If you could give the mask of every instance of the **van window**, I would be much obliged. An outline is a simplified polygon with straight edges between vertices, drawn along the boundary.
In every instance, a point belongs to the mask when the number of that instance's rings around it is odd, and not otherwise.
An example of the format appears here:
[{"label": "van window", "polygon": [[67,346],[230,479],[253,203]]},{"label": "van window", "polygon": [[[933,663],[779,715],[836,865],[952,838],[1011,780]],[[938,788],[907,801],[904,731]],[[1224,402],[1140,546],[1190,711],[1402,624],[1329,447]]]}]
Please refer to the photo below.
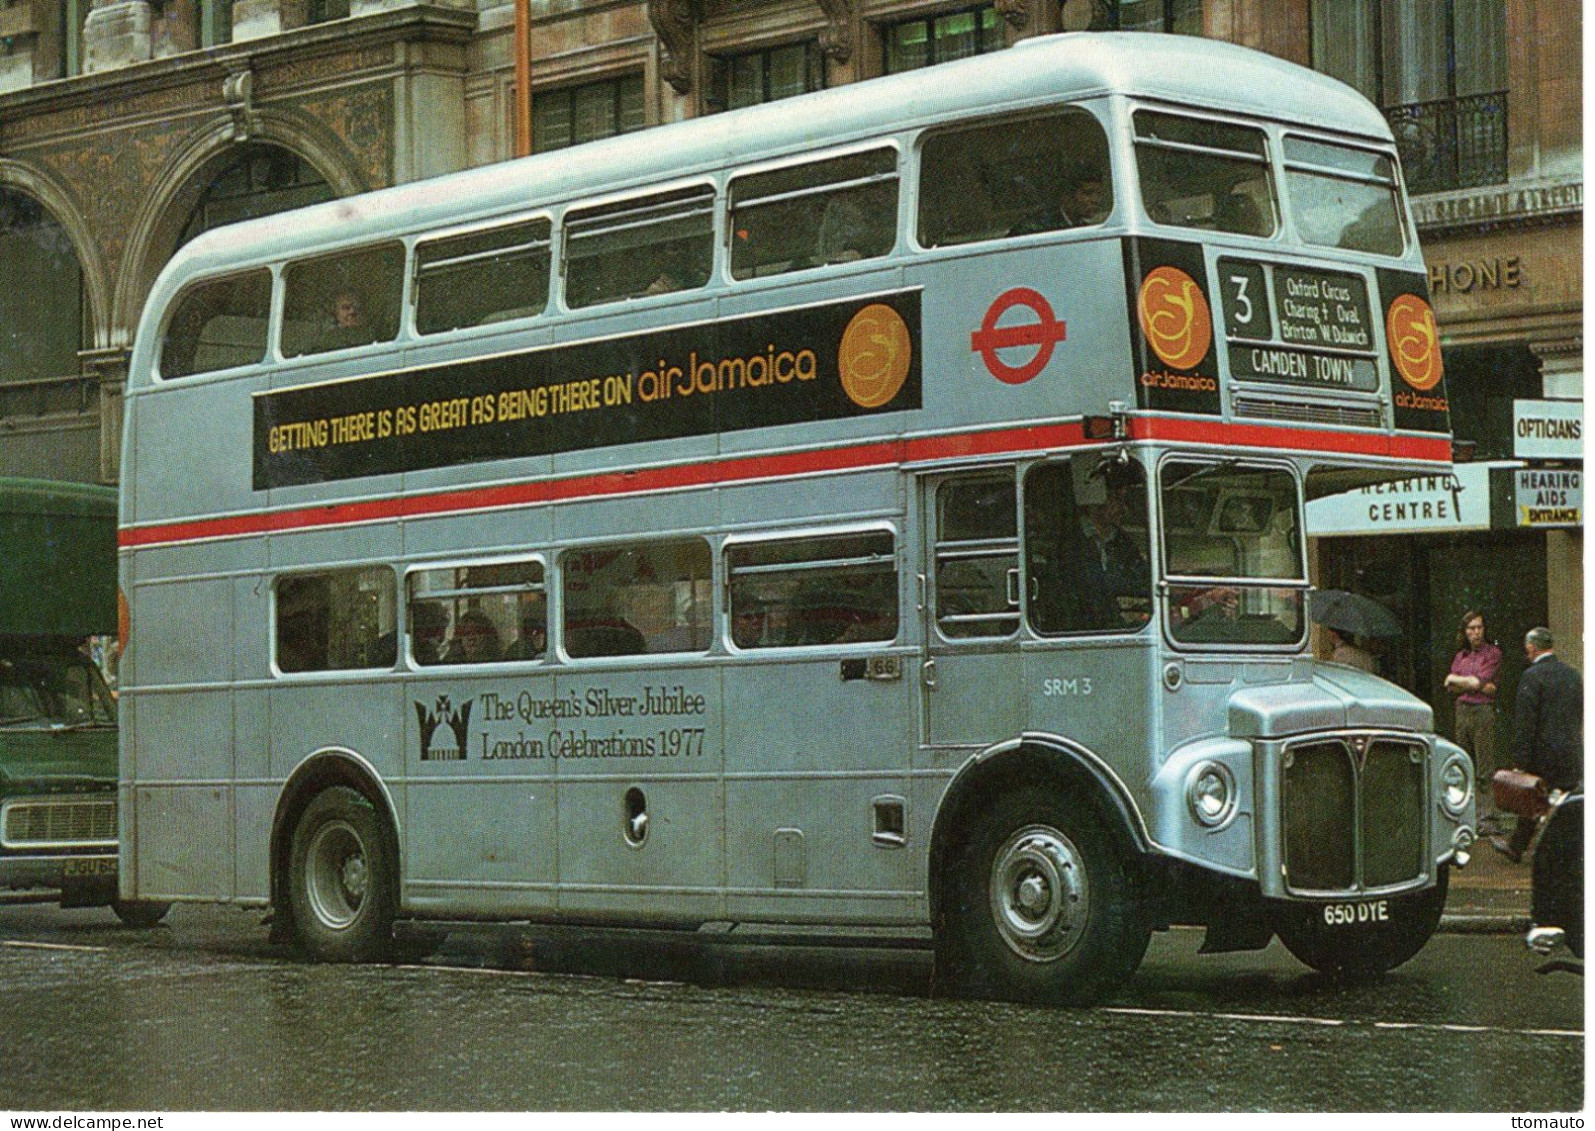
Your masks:
[{"label": "van window", "polygon": [[366,248],[359,248],[289,264],[285,271],[285,294],[282,351],[285,356],[301,356],[392,340],[397,337],[405,259],[404,245],[396,241]]},{"label": "van window", "polygon": [[275,585],[276,663],[281,672],[321,671],[393,666],[396,651],[395,584],[392,570],[378,567],[322,571],[280,578]]},{"label": "van window", "polygon": [[270,270],[262,269],[220,279],[210,280],[190,286],[178,297],[161,346],[160,371],[162,378],[183,377],[263,362],[266,354],[272,286]]},{"label": "van window", "polygon": [[605,302],[665,294],[706,285],[713,263],[714,190],[708,185],[571,212],[565,220],[566,304],[574,309]]},{"label": "van window", "polygon": [[1106,134],[1098,121],[1085,110],[1069,108],[1030,118],[948,129],[928,135],[922,148],[918,240],[923,247],[938,247],[1094,225],[1103,222],[1113,210],[1113,187]]},{"label": "van window", "polygon": [[1255,236],[1270,236],[1277,230],[1278,222],[1264,131],[1251,127],[1142,110],[1134,114],[1137,159],[1144,205],[1151,219],[1161,224]]},{"label": "van window", "polygon": [[729,581],[731,640],[736,647],[746,649],[782,646],[830,645],[895,639],[898,629],[897,574],[893,535],[889,530],[745,543],[726,548]]},{"label": "van window", "polygon": [[550,264],[550,220],[541,219],[424,242],[417,246],[416,277],[416,325],[419,333],[428,334],[541,314],[546,307]]},{"label": "van window", "polygon": [[687,538],[625,546],[592,548],[569,552],[562,557],[565,652],[576,658],[707,651],[712,621],[711,552],[703,539]]},{"label": "van window", "polygon": [[845,263],[887,255],[896,242],[898,181],[896,150],[885,148],[737,178],[730,186],[731,230],[731,272],[735,279],[746,279],[828,264]]}]

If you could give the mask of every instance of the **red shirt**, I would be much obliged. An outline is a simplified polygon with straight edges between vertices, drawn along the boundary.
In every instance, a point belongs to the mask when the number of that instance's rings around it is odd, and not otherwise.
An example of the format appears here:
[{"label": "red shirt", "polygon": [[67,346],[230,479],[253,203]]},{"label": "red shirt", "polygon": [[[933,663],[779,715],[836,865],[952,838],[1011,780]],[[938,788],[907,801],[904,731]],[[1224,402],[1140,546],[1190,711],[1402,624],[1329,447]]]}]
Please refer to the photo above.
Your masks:
[{"label": "red shirt", "polygon": [[[1484,641],[1477,649],[1464,648],[1455,655],[1450,668],[1450,674],[1476,677],[1480,682],[1481,688],[1485,685],[1494,683],[1502,658],[1502,651],[1498,646]],[[1496,692],[1466,691],[1458,696],[1457,702],[1472,704],[1490,704],[1494,702]]]}]

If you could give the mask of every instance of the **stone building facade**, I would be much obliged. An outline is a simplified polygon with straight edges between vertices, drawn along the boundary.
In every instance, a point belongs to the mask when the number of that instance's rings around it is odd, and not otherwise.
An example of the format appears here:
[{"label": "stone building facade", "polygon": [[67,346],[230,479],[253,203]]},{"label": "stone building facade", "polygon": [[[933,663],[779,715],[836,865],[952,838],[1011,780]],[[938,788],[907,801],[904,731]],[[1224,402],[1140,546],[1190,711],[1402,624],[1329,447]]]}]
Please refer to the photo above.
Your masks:
[{"label": "stone building facade", "polygon": [[[1582,416],[1581,7],[1576,0],[528,0],[529,92],[517,90],[515,5],[487,0],[0,0],[0,473],[116,481],[121,385],[140,306],[160,268],[185,239],[218,223],[512,157],[518,114],[528,112],[533,149],[547,149],[1012,44],[1024,37],[1063,30],[1163,30],[1238,42],[1335,74],[1381,102],[1399,137],[1441,318],[1457,433],[1498,464],[1485,490],[1506,491],[1514,402],[1555,402],[1548,412]],[[1315,555],[1322,582],[1369,590],[1400,605],[1414,636],[1388,654],[1389,674],[1426,693],[1457,600],[1446,564],[1470,553],[1480,579],[1500,569],[1537,571],[1542,580],[1498,629],[1504,639],[1536,615],[1581,647],[1582,526],[1543,530],[1506,522],[1519,509],[1502,499],[1479,530],[1401,529],[1397,539],[1352,528],[1323,530]],[[1545,466],[1582,471],[1576,444]]]}]

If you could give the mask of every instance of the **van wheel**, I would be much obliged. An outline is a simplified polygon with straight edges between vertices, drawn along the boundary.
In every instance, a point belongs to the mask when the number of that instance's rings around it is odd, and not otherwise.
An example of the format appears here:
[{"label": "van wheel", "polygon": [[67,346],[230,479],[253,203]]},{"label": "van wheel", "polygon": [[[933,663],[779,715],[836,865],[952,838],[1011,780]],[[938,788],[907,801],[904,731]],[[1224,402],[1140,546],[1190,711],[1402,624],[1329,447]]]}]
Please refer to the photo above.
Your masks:
[{"label": "van wheel", "polygon": [[1418,953],[1438,929],[1448,890],[1448,868],[1440,867],[1434,887],[1421,892],[1389,899],[1387,921],[1330,925],[1324,918],[1325,904],[1291,904],[1283,906],[1276,916],[1275,927],[1282,942],[1297,959],[1315,970],[1341,979],[1358,980],[1376,977],[1403,964]]},{"label": "van wheel", "polygon": [[392,948],[397,873],[381,820],[371,803],[355,789],[339,786],[322,791],[307,806],[296,825],[290,849],[289,894],[298,939],[312,958],[331,962],[364,962],[384,957]]},{"label": "van wheel", "polygon": [[111,906],[118,919],[127,927],[137,929],[149,929],[159,924],[170,911],[171,903],[166,902],[114,900]]},{"label": "van wheel", "polygon": [[1150,928],[1133,865],[1091,803],[1059,788],[1041,786],[1001,796],[975,818],[960,843],[953,847],[935,941],[938,978],[958,991],[975,996],[1076,1005],[1096,1002],[1123,984],[1138,966],[1150,940]]}]

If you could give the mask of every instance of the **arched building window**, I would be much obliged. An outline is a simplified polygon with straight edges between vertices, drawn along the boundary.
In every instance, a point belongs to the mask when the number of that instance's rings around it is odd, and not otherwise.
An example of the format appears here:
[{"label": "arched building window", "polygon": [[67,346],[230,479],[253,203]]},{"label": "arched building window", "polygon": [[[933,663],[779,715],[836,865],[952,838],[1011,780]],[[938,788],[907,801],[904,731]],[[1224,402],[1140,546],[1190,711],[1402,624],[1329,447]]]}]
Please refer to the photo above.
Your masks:
[{"label": "arched building window", "polygon": [[291,151],[269,144],[249,143],[221,164],[202,192],[177,242],[179,247],[206,231],[223,225],[330,200],[337,195],[323,177],[307,162]]},{"label": "arched building window", "polygon": [[0,186],[0,393],[0,415],[82,411],[75,380],[80,372],[79,351],[85,347],[83,275],[79,259],[64,227],[37,200],[13,188]]}]

